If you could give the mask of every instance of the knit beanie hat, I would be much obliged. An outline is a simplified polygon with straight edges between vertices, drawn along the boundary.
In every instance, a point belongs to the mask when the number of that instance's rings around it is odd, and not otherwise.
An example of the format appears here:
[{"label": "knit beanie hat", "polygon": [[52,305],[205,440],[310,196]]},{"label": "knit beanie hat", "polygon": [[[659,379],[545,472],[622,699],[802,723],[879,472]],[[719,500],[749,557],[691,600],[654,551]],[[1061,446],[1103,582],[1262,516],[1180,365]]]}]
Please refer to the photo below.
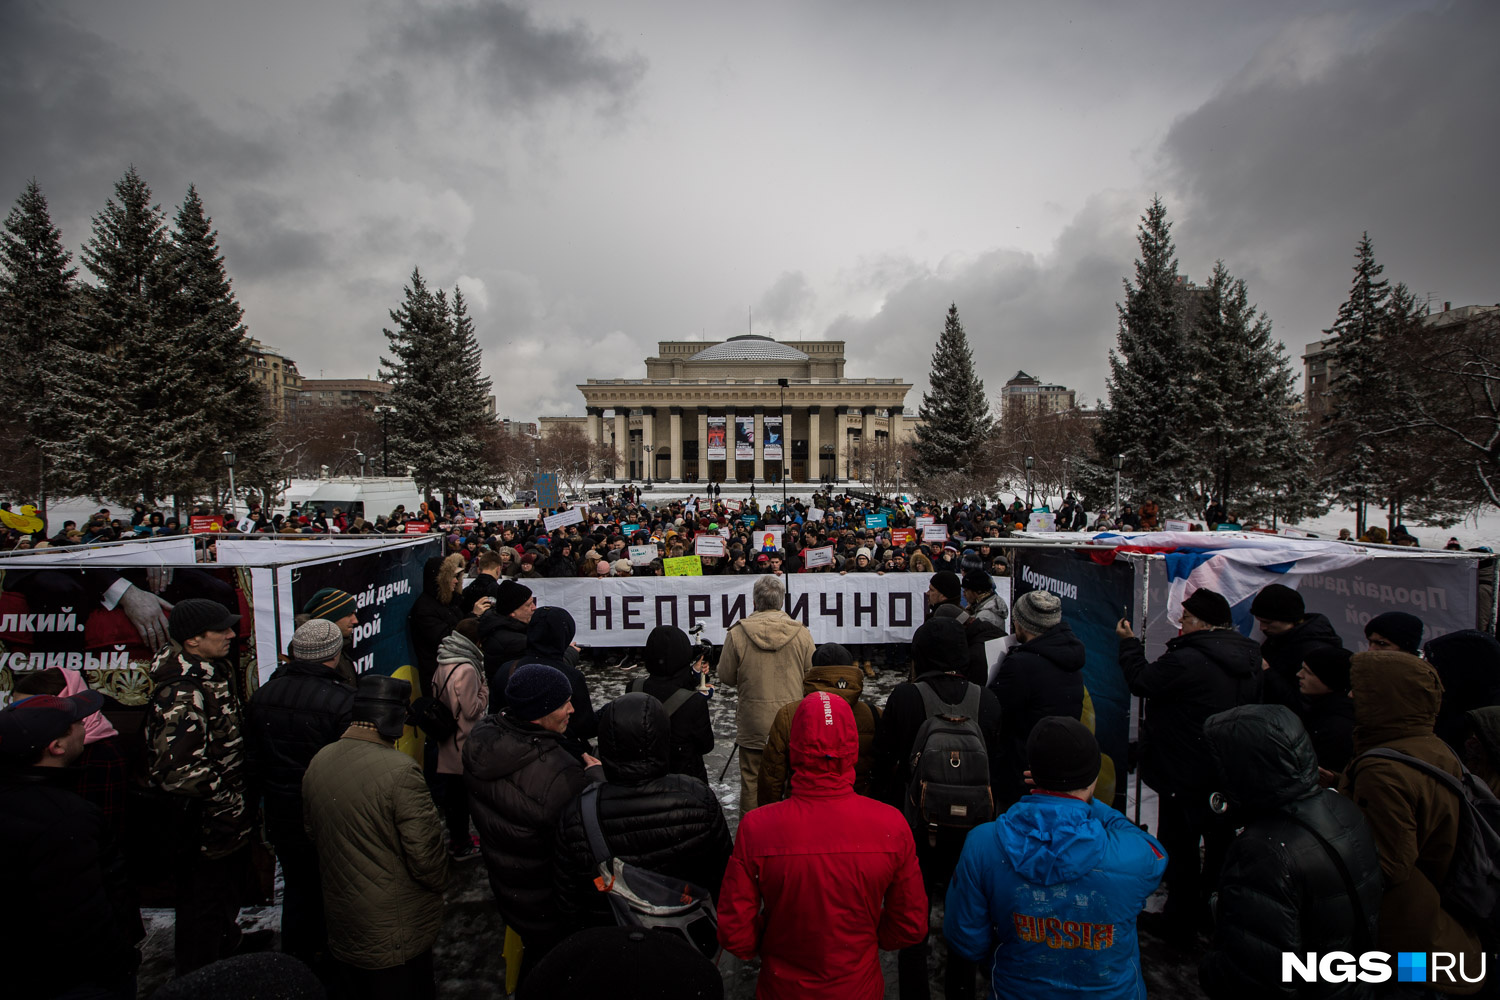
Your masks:
[{"label": "knit beanie hat", "polygon": [[1304,665],[1333,692],[1339,693],[1348,691],[1351,683],[1351,666],[1352,652],[1339,646],[1323,645],[1309,650],[1303,657]]},{"label": "knit beanie hat", "polygon": [[1250,609],[1253,616],[1279,622],[1295,623],[1305,616],[1305,605],[1302,597],[1296,590],[1281,584],[1270,584],[1261,590],[1253,600]]},{"label": "knit beanie hat", "polygon": [[201,598],[191,598],[177,603],[173,609],[168,621],[168,636],[179,644],[210,631],[220,631],[234,628],[240,620],[240,616],[231,613],[222,605],[215,601]]},{"label": "knit beanie hat", "polygon": [[994,591],[993,581],[989,574],[982,569],[977,567],[966,570],[962,578],[962,589],[977,593],[989,593]]},{"label": "knit beanie hat", "polygon": [[356,600],[347,592],[331,587],[318,590],[304,605],[301,612],[313,618],[335,621],[357,612]]},{"label": "knit beanie hat", "polygon": [[1403,651],[1417,655],[1425,625],[1419,617],[1403,612],[1386,612],[1374,617],[1365,625],[1364,632],[1367,639],[1373,634],[1378,634],[1396,644]]},{"label": "knit beanie hat", "polygon": [[290,647],[290,651],[293,658],[311,663],[323,663],[338,654],[343,646],[343,635],[337,624],[331,620],[319,617],[308,620],[296,629]]},{"label": "knit beanie hat", "polygon": [[950,600],[958,600],[961,595],[961,582],[957,574],[948,570],[943,570],[933,573],[929,584],[946,598]]},{"label": "knit beanie hat", "polygon": [[1210,626],[1223,627],[1231,626],[1233,622],[1230,605],[1224,596],[1207,588],[1199,588],[1182,603],[1183,609]]},{"label": "knit beanie hat", "polygon": [[[508,579],[500,582],[493,609],[500,615],[509,615],[524,604],[533,595],[529,587]],[[524,556],[522,562],[528,561]]]},{"label": "knit beanie hat", "polygon": [[813,667],[835,665],[846,666],[853,665],[854,659],[850,651],[840,644],[832,642],[821,644],[814,652],[811,662]]},{"label": "knit beanie hat", "polygon": [[522,664],[513,671],[505,686],[506,712],[514,719],[531,722],[549,715],[572,699],[572,687],[566,676],[554,667],[538,663]]},{"label": "knit beanie hat", "polygon": [[617,576],[629,576],[633,575],[633,567],[628,559],[623,558],[615,561],[613,565],[614,574]]},{"label": "knit beanie hat", "polygon": [[1036,789],[1052,791],[1074,791],[1086,788],[1096,780],[1101,770],[1101,753],[1094,735],[1078,720],[1062,716],[1048,716],[1036,723],[1026,741],[1026,759]]},{"label": "knit beanie hat", "polygon": [[1012,611],[1013,622],[1016,627],[1034,635],[1040,635],[1061,622],[1060,600],[1057,596],[1046,590],[1032,590],[1016,599]]},{"label": "knit beanie hat", "polygon": [[862,546],[856,550],[856,558],[863,557],[867,559],[872,559],[872,553],[870,548]]}]

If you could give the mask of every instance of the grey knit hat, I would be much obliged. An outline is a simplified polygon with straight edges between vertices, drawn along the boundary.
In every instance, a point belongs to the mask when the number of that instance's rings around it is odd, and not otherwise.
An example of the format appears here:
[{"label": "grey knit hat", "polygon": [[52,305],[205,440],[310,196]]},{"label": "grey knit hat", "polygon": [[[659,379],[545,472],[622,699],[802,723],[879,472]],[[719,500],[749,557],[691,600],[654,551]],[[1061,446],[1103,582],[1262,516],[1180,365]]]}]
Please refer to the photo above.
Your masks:
[{"label": "grey knit hat", "polygon": [[297,628],[292,639],[290,653],[295,659],[311,663],[322,663],[332,658],[339,653],[343,645],[343,635],[338,625],[332,621],[322,618],[316,618],[308,621]]},{"label": "grey knit hat", "polygon": [[1013,622],[1017,629],[1022,629],[1031,634],[1039,635],[1061,622],[1060,599],[1047,590],[1032,590],[1016,599],[1012,611]]}]

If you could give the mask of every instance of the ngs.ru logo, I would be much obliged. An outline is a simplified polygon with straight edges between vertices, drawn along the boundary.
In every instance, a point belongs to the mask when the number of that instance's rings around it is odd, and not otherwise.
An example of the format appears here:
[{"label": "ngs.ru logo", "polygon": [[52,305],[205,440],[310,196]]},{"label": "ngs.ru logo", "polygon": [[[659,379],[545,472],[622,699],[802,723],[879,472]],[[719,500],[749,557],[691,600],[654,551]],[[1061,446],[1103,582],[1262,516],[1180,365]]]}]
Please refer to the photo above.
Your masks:
[{"label": "ngs.ru logo", "polygon": [[[1312,953],[1282,953],[1282,983],[1339,983],[1344,982],[1383,983],[1392,979],[1392,954],[1372,950],[1356,956],[1348,952]],[[1395,954],[1395,979],[1402,983],[1480,983],[1486,976],[1486,954],[1404,952]],[[1477,975],[1472,968],[1477,963]]]}]

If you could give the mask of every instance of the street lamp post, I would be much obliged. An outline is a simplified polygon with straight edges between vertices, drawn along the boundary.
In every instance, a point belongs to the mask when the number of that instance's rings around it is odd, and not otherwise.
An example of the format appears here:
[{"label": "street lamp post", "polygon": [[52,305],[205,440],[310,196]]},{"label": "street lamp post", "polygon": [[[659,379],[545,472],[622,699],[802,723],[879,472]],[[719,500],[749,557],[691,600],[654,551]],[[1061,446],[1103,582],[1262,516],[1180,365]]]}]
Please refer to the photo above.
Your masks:
[{"label": "street lamp post", "polygon": [[365,478],[365,472],[367,460],[367,455],[362,452],[356,452],[356,458],[359,466],[361,479]]},{"label": "street lamp post", "polygon": [[1068,476],[1069,466],[1069,460],[1064,458],[1062,462],[1062,484],[1061,488],[1062,498],[1066,498],[1068,494],[1066,485]]},{"label": "street lamp post", "polygon": [[643,444],[642,448],[645,456],[646,472],[646,481],[649,487],[652,483],[652,474],[653,472],[651,456],[655,446],[648,444]]},{"label": "street lamp post", "polygon": [[387,405],[382,405],[374,407],[374,412],[380,415],[382,419],[383,476],[389,477],[388,427],[388,419],[390,414],[395,412],[395,408]]},{"label": "street lamp post", "polygon": [[226,450],[221,454],[228,470],[229,480],[229,511],[232,518],[235,514],[235,501],[236,493],[234,475],[234,468],[236,456],[233,451]]},{"label": "street lamp post", "polygon": [[896,461],[897,475],[896,494],[898,502],[901,494],[901,468],[902,464],[899,458]]},{"label": "street lamp post", "polygon": [[1120,500],[1120,484],[1121,472],[1123,464],[1123,455],[1117,454],[1114,459],[1115,479],[1115,511],[1114,518],[1117,523],[1119,520],[1121,511]]},{"label": "street lamp post", "polygon": [[1028,454],[1024,460],[1024,464],[1026,472],[1027,488],[1027,503],[1029,507],[1034,506],[1032,480],[1032,473],[1034,466],[1034,457]]}]

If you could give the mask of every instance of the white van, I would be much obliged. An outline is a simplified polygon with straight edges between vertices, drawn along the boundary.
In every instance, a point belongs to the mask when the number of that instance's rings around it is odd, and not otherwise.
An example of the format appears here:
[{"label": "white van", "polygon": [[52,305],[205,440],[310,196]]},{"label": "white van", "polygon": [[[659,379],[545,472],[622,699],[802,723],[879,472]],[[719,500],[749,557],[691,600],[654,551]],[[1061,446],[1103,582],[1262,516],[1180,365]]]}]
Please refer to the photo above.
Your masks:
[{"label": "white van", "polygon": [[275,511],[286,515],[293,504],[303,511],[317,509],[330,516],[335,506],[353,517],[363,517],[372,522],[378,517],[388,515],[400,504],[410,513],[419,510],[424,498],[410,477],[339,477],[328,479],[309,479],[293,480]]}]

